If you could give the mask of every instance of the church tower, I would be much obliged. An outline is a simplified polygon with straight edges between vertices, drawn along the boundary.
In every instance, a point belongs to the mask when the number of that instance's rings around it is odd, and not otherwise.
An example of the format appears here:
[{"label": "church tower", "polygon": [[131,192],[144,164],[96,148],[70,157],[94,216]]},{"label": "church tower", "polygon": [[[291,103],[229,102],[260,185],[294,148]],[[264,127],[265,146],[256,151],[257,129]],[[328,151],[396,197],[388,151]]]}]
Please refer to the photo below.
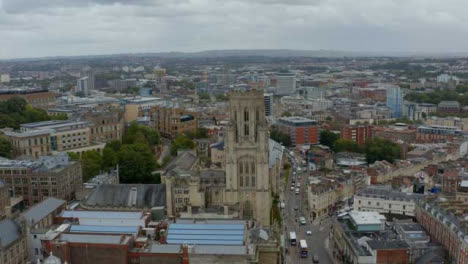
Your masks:
[{"label": "church tower", "polygon": [[230,120],[227,128],[226,135],[225,155],[226,161],[226,181],[225,204],[230,206],[239,205],[240,218],[255,220],[265,226],[270,226],[270,213],[272,201],[268,163],[269,147],[269,134],[268,127],[265,117],[263,92],[256,90],[250,90],[246,91],[231,91],[229,98],[229,110]]}]

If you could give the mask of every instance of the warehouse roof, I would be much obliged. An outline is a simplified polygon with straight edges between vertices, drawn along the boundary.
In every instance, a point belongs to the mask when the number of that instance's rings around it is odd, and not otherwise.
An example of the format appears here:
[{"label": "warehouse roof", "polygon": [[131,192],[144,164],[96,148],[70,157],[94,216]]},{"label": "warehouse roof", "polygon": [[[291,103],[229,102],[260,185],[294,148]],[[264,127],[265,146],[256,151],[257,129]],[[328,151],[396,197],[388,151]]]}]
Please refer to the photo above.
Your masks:
[{"label": "warehouse roof", "polygon": [[166,188],[164,184],[103,184],[98,186],[91,192],[83,203],[84,206],[103,208],[110,207],[122,207],[143,209],[161,206],[166,206]]},{"label": "warehouse roof", "polygon": [[128,212],[108,211],[63,211],[60,215],[60,217],[67,218],[90,218],[113,219],[129,219],[138,220],[143,218],[143,213],[141,212]]},{"label": "warehouse roof", "polygon": [[78,243],[101,244],[111,244],[118,245],[127,244],[130,239],[130,236],[120,235],[94,235],[74,234],[63,234],[59,237],[61,241],[66,241],[72,243]]},{"label": "warehouse roof", "polygon": [[91,233],[112,234],[130,234],[135,236],[135,238],[138,234],[139,228],[138,226],[104,226],[84,225],[72,225],[69,231],[72,233]]},{"label": "warehouse roof", "polygon": [[167,239],[168,244],[184,244],[207,245],[244,245],[244,233],[245,227],[241,224],[170,224]]}]

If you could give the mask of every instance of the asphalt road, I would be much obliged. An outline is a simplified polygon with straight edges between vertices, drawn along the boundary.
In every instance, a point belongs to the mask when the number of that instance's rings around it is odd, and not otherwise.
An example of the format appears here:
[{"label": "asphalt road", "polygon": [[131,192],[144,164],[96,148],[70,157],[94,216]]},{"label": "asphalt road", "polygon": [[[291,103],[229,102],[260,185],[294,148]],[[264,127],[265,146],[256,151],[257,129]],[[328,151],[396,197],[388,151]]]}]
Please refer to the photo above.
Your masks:
[{"label": "asphalt road", "polygon": [[[321,222],[317,221],[318,222],[311,223],[310,213],[307,209],[307,202],[304,190],[306,190],[306,172],[303,172],[300,181],[300,194],[296,196],[295,191],[290,191],[293,177],[293,170],[291,170],[291,174],[289,177],[289,181],[283,189],[282,199],[285,203],[285,207],[282,211],[283,225],[283,232],[286,240],[285,245],[288,250],[285,263],[312,263],[312,255],[316,254],[319,259],[319,263],[333,263],[327,251],[328,241],[328,237],[330,230],[331,221],[329,218],[325,219]],[[308,247],[309,256],[306,258],[301,258],[300,253],[299,240],[306,239]],[[296,232],[297,240],[297,246],[291,246],[289,239],[289,232]],[[304,216],[307,221],[307,225],[301,225],[299,222],[299,216]],[[312,235],[306,235],[307,230],[312,231]]]}]

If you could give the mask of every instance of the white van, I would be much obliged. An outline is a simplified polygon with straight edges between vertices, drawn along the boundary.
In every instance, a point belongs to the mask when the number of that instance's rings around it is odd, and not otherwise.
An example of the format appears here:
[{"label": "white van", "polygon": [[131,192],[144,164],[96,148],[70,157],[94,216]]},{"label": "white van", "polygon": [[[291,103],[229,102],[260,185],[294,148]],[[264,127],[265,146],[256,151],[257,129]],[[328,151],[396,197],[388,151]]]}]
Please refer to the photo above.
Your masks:
[{"label": "white van", "polygon": [[300,194],[300,189],[298,188],[295,189],[295,193],[296,195]]}]

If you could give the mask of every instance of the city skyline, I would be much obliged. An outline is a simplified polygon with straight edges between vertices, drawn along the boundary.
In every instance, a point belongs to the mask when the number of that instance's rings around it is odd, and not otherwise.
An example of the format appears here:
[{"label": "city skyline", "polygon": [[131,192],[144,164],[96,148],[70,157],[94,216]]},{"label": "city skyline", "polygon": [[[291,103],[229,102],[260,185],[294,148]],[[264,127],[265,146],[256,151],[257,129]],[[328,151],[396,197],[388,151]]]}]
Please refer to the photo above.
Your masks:
[{"label": "city skyline", "polygon": [[243,49],[277,49],[345,51],[379,53],[418,53],[431,54],[464,53],[468,52],[464,44],[468,41],[468,28],[463,26],[468,22],[463,12],[468,4],[460,0],[445,1],[369,1],[349,2],[340,0],[296,1],[265,0],[253,1],[226,1],[221,4],[213,0],[195,1],[173,1],[169,3],[142,0],[129,2],[115,0],[59,1],[0,0],[0,32],[3,36],[0,41],[0,59],[133,53],[164,52],[178,51],[189,52],[208,50]]}]

